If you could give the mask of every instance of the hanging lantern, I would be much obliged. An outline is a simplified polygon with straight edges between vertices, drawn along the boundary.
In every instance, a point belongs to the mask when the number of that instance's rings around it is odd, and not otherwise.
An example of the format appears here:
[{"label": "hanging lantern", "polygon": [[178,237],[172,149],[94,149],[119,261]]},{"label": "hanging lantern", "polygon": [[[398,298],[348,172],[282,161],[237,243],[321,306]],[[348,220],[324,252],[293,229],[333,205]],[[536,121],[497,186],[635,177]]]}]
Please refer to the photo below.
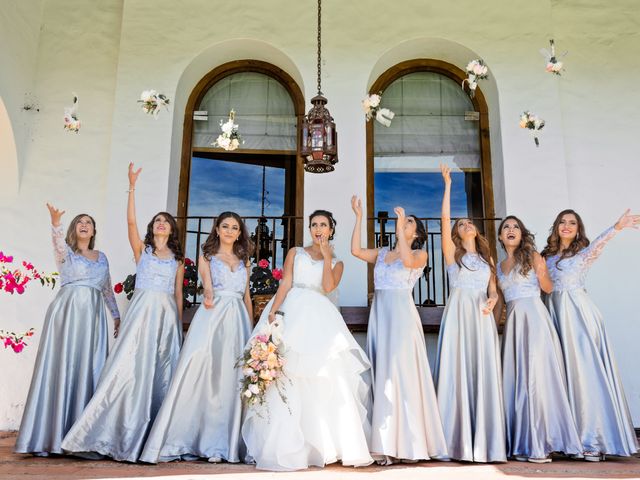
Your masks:
[{"label": "hanging lantern", "polygon": [[317,95],[311,99],[312,107],[304,118],[302,125],[302,144],[301,153],[304,158],[304,167],[307,172],[314,173],[324,173],[333,171],[338,160],[337,149],[337,133],[334,120],[330,113],[325,107],[328,102],[321,92],[321,0],[318,0],[318,26],[317,49]]}]

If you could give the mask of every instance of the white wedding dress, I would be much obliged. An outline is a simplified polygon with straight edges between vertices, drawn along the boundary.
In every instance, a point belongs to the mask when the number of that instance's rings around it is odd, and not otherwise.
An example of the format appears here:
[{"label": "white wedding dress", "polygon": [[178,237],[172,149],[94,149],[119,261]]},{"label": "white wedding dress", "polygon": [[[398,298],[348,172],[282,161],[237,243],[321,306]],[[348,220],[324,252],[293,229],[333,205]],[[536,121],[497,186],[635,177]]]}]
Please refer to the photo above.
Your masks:
[{"label": "white wedding dress", "polygon": [[[336,306],[324,295],[321,285],[322,281],[323,261],[314,261],[303,248],[297,248],[294,263],[293,285],[279,309],[284,312],[281,331],[285,362],[284,371],[287,377],[281,380],[286,403],[281,398],[274,384],[267,391],[264,404],[248,408],[242,429],[249,456],[255,460],[257,468],[276,471],[302,469],[312,466],[322,466],[338,461],[350,466],[366,466],[373,462],[369,452],[370,421],[367,414],[371,398],[370,362],[347,328]],[[261,331],[268,321],[269,303],[254,330],[253,336]]]}]

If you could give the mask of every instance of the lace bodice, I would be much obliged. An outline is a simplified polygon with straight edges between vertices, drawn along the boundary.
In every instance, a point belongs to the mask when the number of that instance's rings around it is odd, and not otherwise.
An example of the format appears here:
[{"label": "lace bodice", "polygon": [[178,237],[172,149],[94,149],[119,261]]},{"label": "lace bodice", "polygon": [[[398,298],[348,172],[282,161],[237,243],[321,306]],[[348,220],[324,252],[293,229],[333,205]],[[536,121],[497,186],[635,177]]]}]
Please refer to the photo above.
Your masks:
[{"label": "lace bodice", "polygon": [[580,289],[584,289],[587,274],[591,266],[600,255],[607,242],[613,238],[617,232],[613,226],[606,230],[585,248],[572,257],[561,260],[556,266],[559,255],[554,255],[547,258],[546,261],[550,276],[554,285],[554,291]]},{"label": "lace bodice", "polygon": [[161,259],[152,254],[152,247],[146,246],[139,259],[136,270],[136,279],[135,288],[140,289],[174,294],[175,290],[175,282],[178,263],[174,258],[168,259]]},{"label": "lace bodice", "polygon": [[93,261],[80,254],[75,253],[66,242],[63,226],[52,227],[52,237],[55,261],[60,275],[60,286],[70,285],[89,286],[101,291],[107,306],[113,318],[121,318],[112,288],[108,260],[102,252],[98,252],[98,259]]},{"label": "lace bodice", "polygon": [[508,274],[503,274],[501,264],[497,269],[497,277],[499,286],[503,293],[506,302],[521,298],[540,297],[540,285],[536,274],[533,268],[524,277],[520,272],[520,266],[516,265]]},{"label": "lace bodice", "polygon": [[[293,287],[306,288],[312,289],[324,294],[325,293],[322,287],[322,281],[324,260],[315,260],[307,253],[305,249],[301,247],[296,247],[296,255],[294,259],[293,280]],[[337,259],[332,259],[332,266],[335,266]]]},{"label": "lace bodice", "polygon": [[214,293],[217,291],[230,291],[243,294],[246,290],[247,274],[247,268],[241,260],[235,271],[232,271],[228,264],[212,255],[210,263],[210,269]]},{"label": "lace bodice", "polygon": [[384,260],[389,251],[389,248],[380,248],[374,270],[374,279],[375,289],[412,289],[422,274],[424,268],[408,268],[404,266],[400,258],[390,264],[386,264]]},{"label": "lace bodice", "polygon": [[455,262],[447,267],[447,271],[451,288],[460,288],[486,291],[487,290],[491,274],[491,270],[488,264],[476,253],[466,253],[461,259],[463,266],[461,267]]}]

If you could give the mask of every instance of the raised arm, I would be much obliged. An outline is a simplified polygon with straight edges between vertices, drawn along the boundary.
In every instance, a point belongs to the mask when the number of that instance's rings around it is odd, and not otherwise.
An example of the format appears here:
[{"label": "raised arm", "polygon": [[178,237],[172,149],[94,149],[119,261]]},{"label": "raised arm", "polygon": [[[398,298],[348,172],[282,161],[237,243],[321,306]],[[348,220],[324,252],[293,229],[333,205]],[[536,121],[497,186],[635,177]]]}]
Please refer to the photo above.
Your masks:
[{"label": "raised arm", "polygon": [[283,268],[283,277],[279,284],[271,309],[268,315],[269,323],[272,323],[275,319],[275,312],[278,311],[291,287],[293,282],[293,268],[296,251],[295,247],[290,249],[286,256]]},{"label": "raised arm", "polygon": [[444,183],[444,190],[442,202],[441,219],[441,234],[442,252],[447,266],[453,264],[455,260],[455,247],[451,235],[450,201],[451,181],[451,169],[442,163],[440,167]]},{"label": "raised arm", "polygon": [[626,228],[631,228],[638,229],[640,222],[640,215],[634,215],[630,214],[630,209],[627,209],[614,225],[603,232],[593,241],[590,244],[582,253],[586,261],[586,266],[589,266],[595,262],[602,252],[607,243],[620,231]]},{"label": "raised arm", "polygon": [[418,268],[423,268],[426,264],[428,256],[427,252],[420,250],[413,250],[410,248],[410,244],[405,237],[404,229],[407,221],[404,209],[401,207],[395,207],[394,211],[397,217],[396,222],[396,234],[398,250],[404,267],[413,269]]},{"label": "raised arm", "polygon": [[320,249],[323,256],[323,266],[322,287],[325,293],[325,295],[336,289],[342,277],[344,266],[342,262],[337,262],[334,267],[333,262],[333,248],[330,244],[328,239],[323,237],[320,241]]},{"label": "raised arm", "polygon": [[127,216],[128,233],[129,241],[137,264],[144,247],[143,242],[140,237],[137,224],[135,204],[135,185],[142,169],[140,168],[135,172],[133,163],[130,163],[128,168],[129,186],[128,193]]},{"label": "raised arm", "polygon": [[546,263],[542,256],[538,252],[534,252],[533,265],[536,275],[540,285],[541,290],[548,294],[553,291],[553,283],[549,275]]},{"label": "raised arm", "polygon": [[214,304],[213,297],[213,290],[211,274],[210,267],[210,262],[202,254],[199,258],[198,267],[198,272],[203,284],[203,305],[205,309],[209,309],[213,308]]},{"label": "raised arm", "polygon": [[50,213],[52,229],[52,240],[54,251],[54,257],[58,270],[62,269],[62,264],[65,260],[68,254],[68,247],[65,240],[64,230],[61,222],[61,218],[65,211],[56,208],[48,203],[46,205]]},{"label": "raised arm", "polygon": [[361,247],[362,208],[361,201],[358,197],[354,195],[351,200],[351,205],[356,217],[351,242],[351,252],[353,256],[369,263],[376,263],[378,254],[378,249],[366,249]]}]

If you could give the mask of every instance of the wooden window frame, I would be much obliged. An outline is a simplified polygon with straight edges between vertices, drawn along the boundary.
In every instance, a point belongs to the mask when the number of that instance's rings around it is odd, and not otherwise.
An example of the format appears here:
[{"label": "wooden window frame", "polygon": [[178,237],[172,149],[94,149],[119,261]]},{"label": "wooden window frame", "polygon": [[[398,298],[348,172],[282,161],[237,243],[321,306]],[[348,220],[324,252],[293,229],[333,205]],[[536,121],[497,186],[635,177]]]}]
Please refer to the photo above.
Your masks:
[{"label": "wooden window frame", "polygon": [[[179,219],[179,226],[183,234],[183,241],[186,241],[186,223],[184,219],[188,212],[189,183],[191,168],[191,160],[193,155],[203,151],[218,152],[225,152],[219,149],[202,147],[194,148],[192,142],[194,126],[193,115],[205,95],[211,87],[223,79],[234,74],[246,72],[252,72],[264,74],[279,82],[289,94],[294,106],[294,113],[296,117],[296,151],[281,151],[238,149],[233,153],[263,155],[267,154],[282,155],[296,155],[296,167],[294,211],[289,214],[299,217],[303,217],[304,211],[304,162],[300,153],[301,143],[301,124],[305,113],[304,109],[305,105],[304,96],[300,88],[293,78],[285,71],[269,63],[257,60],[246,59],[228,62],[217,67],[205,75],[196,85],[190,95],[186,104],[184,116],[181,161],[178,196],[177,215]],[[303,227],[301,223],[295,230],[295,241],[296,245],[302,244],[303,235]]]},{"label": "wooden window frame", "polygon": [[[481,163],[482,193],[485,218],[495,218],[495,212],[493,188],[488,106],[482,90],[478,86],[474,98],[470,98],[475,110],[479,113],[479,132]],[[394,65],[381,74],[368,90],[371,94],[383,92],[395,81],[408,74],[419,72],[428,72],[437,73],[447,77],[461,85],[463,80],[467,78],[466,72],[454,65],[437,59],[413,59]],[[375,215],[374,206],[374,121],[366,122],[366,176],[367,190],[366,194],[367,208],[367,248],[375,248],[375,233],[372,219]],[[488,222],[486,234],[491,246],[493,255],[496,259],[495,228],[492,222]],[[369,293],[373,293],[373,269],[369,265],[368,274]]]}]

